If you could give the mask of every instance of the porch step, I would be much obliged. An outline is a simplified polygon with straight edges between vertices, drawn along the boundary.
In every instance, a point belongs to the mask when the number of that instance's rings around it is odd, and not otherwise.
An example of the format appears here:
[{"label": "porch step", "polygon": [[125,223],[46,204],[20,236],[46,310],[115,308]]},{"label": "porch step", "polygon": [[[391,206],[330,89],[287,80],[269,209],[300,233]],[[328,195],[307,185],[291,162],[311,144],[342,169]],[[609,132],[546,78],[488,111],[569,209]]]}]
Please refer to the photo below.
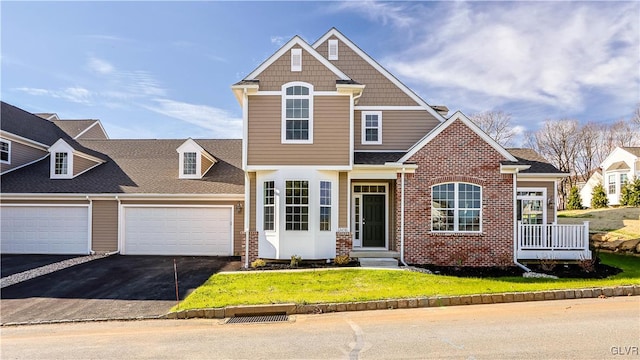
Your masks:
[{"label": "porch step", "polygon": [[393,258],[359,258],[360,266],[367,268],[398,268],[398,260]]},{"label": "porch step", "polygon": [[349,253],[349,257],[362,259],[363,258],[396,258],[396,259],[400,257],[400,253],[395,251],[386,251],[382,250],[378,251],[374,250],[358,250],[356,251],[352,251]]}]

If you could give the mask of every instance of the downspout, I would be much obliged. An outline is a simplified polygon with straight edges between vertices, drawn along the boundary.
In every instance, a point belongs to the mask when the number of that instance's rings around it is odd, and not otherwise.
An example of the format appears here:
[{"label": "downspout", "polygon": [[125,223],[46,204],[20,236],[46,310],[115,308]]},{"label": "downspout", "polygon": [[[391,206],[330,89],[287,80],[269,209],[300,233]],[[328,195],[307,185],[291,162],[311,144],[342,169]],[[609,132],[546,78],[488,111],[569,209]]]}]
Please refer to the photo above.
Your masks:
[{"label": "downspout", "polygon": [[112,252],[105,253],[105,256],[109,256],[120,253],[121,237],[121,232],[120,230],[122,225],[121,222],[121,213],[120,215],[121,207],[121,200],[117,194],[114,199],[118,202],[118,215],[117,213],[118,221],[118,241],[117,243],[118,245],[116,250]]},{"label": "downspout", "polygon": [[89,212],[88,217],[89,217],[88,221],[89,231],[89,246],[90,252],[89,250],[89,255],[95,255],[95,251],[92,250],[93,236],[92,238],[93,233],[92,229],[93,225],[93,219],[92,221],[93,215],[93,203],[91,198],[87,195],[86,198],[89,202]]},{"label": "downspout", "polygon": [[405,222],[404,218],[405,212],[405,169],[403,166],[401,176],[401,207],[400,212],[401,210],[400,239],[401,242],[400,247],[400,261],[404,266],[408,266],[404,259],[404,226]]},{"label": "downspout", "polygon": [[518,238],[518,228],[517,215],[517,211],[515,211],[515,207],[517,203],[517,175],[518,171],[517,168],[513,175],[513,195],[512,206],[514,207],[513,218],[514,239],[513,256],[513,260],[514,264],[515,264],[526,272],[531,272],[531,270],[524,265],[518,262],[517,258]]},{"label": "downspout", "polygon": [[250,238],[249,234],[250,202],[251,200],[249,195],[251,183],[248,174],[245,169],[245,207],[244,205],[245,212],[244,216],[245,242],[245,260],[244,267],[249,269],[249,238]]}]

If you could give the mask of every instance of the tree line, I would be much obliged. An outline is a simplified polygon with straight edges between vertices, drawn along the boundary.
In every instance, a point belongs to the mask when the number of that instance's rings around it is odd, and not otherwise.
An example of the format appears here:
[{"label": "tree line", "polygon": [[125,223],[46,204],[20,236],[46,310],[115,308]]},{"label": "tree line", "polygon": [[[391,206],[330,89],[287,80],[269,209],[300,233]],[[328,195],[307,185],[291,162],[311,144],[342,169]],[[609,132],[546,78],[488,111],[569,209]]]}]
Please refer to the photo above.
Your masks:
[{"label": "tree line", "polygon": [[[567,205],[571,189],[576,186],[578,182],[586,182],[591,175],[611,152],[617,147],[629,147],[640,146],[640,102],[631,116],[627,119],[621,119],[612,123],[592,122],[582,123],[574,119],[546,120],[538,130],[524,132],[523,146],[534,150],[563,172],[571,174],[560,181],[558,187],[558,207],[563,210]],[[515,140],[520,134],[517,127],[513,125],[511,114],[500,111],[487,111],[470,115],[471,120],[503,147],[514,147]]]}]

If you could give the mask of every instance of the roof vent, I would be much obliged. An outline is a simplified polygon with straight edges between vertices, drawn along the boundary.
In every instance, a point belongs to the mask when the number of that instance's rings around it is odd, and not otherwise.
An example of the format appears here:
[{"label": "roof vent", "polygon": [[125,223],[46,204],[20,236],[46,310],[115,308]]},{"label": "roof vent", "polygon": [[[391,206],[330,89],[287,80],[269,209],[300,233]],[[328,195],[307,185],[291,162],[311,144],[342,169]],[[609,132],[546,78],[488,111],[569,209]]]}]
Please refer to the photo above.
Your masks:
[{"label": "roof vent", "polygon": [[338,60],[338,40],[336,39],[332,39],[328,41],[328,60]]}]

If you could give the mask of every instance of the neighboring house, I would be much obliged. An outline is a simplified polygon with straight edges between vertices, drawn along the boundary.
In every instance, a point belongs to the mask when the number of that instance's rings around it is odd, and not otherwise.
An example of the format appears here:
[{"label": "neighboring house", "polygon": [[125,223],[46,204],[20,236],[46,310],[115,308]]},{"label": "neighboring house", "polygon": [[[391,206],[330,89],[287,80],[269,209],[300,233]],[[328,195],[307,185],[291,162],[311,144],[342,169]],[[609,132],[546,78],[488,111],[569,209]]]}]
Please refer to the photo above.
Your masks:
[{"label": "neighboring house", "polygon": [[408,263],[480,266],[511,264],[516,260],[547,258],[577,259],[591,257],[588,247],[588,225],[572,228],[555,224],[556,181],[566,176],[534,152],[526,149],[505,149],[495,142],[459,111],[446,118],[446,108],[429,105],[336,29],[332,29],[311,45],[295,36],[241,81],[233,85],[232,89],[243,110],[243,168],[246,174],[246,230],[245,265],[256,258],[286,259],[295,254],[304,258],[328,258],[349,253],[353,256],[395,256]]},{"label": "neighboring house", "polygon": [[98,120],[47,120],[2,102],[0,141],[2,148],[2,174],[0,182],[1,253],[83,254],[119,251],[124,254],[185,255],[237,255],[241,250],[244,198],[244,175],[241,169],[241,140],[109,140]]},{"label": "neighboring house", "polygon": [[605,159],[601,165],[603,175],[605,191],[606,191],[610,205],[620,205],[620,200],[621,190],[627,182],[635,178],[640,177],[640,147],[617,147]]},{"label": "neighboring house", "polygon": [[599,184],[603,185],[603,178],[601,169],[598,168],[593,171],[586,182],[580,183],[577,184],[580,190],[581,203],[584,208],[590,208],[591,204],[592,194],[595,187]]}]

